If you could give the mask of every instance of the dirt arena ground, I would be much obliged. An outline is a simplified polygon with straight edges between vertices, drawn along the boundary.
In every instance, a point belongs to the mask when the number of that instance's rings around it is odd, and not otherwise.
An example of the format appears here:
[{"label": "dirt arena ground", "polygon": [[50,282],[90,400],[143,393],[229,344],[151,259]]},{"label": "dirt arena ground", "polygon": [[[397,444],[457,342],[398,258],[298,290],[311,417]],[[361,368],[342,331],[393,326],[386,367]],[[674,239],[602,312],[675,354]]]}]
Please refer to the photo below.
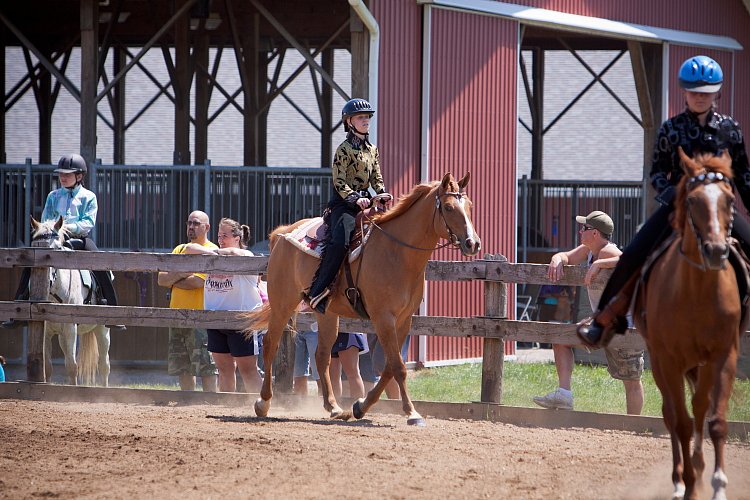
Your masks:
[{"label": "dirt arena ground", "polygon": [[[374,414],[360,421],[333,421],[325,417],[317,399],[308,398],[309,408],[285,409],[272,406],[270,418],[256,418],[249,407],[199,406],[157,406],[107,403],[63,403],[6,399],[0,401],[0,498],[156,498],[160,499],[299,498],[514,498],[637,499],[670,498],[670,445],[666,437],[587,429],[543,429],[477,421],[429,419],[426,428],[407,427],[404,416]],[[750,444],[733,442],[727,448],[730,499],[750,499]],[[711,468],[713,455],[706,459]]]}]

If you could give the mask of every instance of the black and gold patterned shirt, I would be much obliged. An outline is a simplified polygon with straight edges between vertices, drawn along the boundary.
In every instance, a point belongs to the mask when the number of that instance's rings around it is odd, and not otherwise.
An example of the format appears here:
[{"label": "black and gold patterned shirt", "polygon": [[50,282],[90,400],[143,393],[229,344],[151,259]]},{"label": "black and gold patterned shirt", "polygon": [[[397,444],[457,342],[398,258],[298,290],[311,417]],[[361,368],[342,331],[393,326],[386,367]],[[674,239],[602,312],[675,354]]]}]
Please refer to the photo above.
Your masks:
[{"label": "black and gold patterned shirt", "polygon": [[362,197],[361,192],[367,190],[370,186],[378,194],[386,192],[380,169],[378,148],[368,142],[360,139],[351,133],[347,138],[337,149],[333,163],[332,170],[334,188],[341,198],[347,201],[356,203],[356,199]]},{"label": "black and gold patterned shirt", "polygon": [[660,193],[669,187],[676,185],[683,174],[677,147],[681,146],[685,153],[691,157],[698,153],[710,153],[717,154],[726,149],[731,157],[735,184],[746,207],[750,207],[750,170],[742,132],[739,125],[732,117],[720,114],[712,109],[707,117],[706,126],[701,126],[697,116],[688,110],[681,113],[664,122],[659,131],[654,150],[654,155],[650,177],[653,187]]}]

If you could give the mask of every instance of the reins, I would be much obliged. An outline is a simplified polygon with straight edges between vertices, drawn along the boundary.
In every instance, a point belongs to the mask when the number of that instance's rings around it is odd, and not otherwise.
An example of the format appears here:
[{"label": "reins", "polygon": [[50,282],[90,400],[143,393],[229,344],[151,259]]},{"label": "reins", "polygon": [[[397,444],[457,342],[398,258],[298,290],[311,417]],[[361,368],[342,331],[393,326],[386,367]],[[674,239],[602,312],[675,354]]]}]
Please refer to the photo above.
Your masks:
[{"label": "reins", "polygon": [[442,210],[442,204],[440,201],[440,196],[453,196],[460,200],[466,194],[459,192],[445,192],[443,195],[435,194],[436,201],[433,216],[433,222],[435,217],[435,212],[439,213],[451,240],[443,244],[430,248],[419,247],[408,243],[396,237],[378,225],[369,215],[364,215],[368,222],[390,239],[400,245],[418,251],[427,251],[431,252],[438,249],[444,248],[452,244],[455,250],[459,247],[458,239],[448,225]]}]

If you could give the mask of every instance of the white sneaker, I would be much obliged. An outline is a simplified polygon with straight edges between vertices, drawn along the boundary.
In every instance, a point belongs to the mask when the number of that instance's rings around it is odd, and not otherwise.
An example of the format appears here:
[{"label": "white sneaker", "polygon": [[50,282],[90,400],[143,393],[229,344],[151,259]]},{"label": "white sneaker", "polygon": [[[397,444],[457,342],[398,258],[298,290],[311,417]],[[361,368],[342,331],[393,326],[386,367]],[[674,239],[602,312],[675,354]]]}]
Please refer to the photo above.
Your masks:
[{"label": "white sneaker", "polygon": [[544,396],[533,398],[534,402],[540,406],[549,409],[573,410],[573,396],[571,395],[564,394],[558,389],[552,392],[551,392]]}]

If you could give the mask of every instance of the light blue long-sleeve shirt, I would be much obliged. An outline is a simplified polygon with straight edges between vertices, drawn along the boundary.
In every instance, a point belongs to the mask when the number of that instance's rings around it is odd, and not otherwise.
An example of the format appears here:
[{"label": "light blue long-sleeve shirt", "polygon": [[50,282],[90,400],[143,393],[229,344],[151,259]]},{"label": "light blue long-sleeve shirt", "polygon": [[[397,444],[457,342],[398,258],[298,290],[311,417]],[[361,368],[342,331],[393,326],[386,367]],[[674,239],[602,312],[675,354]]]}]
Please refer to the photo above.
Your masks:
[{"label": "light blue long-sleeve shirt", "polygon": [[64,187],[53,191],[48,194],[42,215],[42,221],[55,220],[62,216],[64,220],[65,227],[72,236],[87,236],[95,225],[98,208],[96,195],[79,184],[73,190]]}]

